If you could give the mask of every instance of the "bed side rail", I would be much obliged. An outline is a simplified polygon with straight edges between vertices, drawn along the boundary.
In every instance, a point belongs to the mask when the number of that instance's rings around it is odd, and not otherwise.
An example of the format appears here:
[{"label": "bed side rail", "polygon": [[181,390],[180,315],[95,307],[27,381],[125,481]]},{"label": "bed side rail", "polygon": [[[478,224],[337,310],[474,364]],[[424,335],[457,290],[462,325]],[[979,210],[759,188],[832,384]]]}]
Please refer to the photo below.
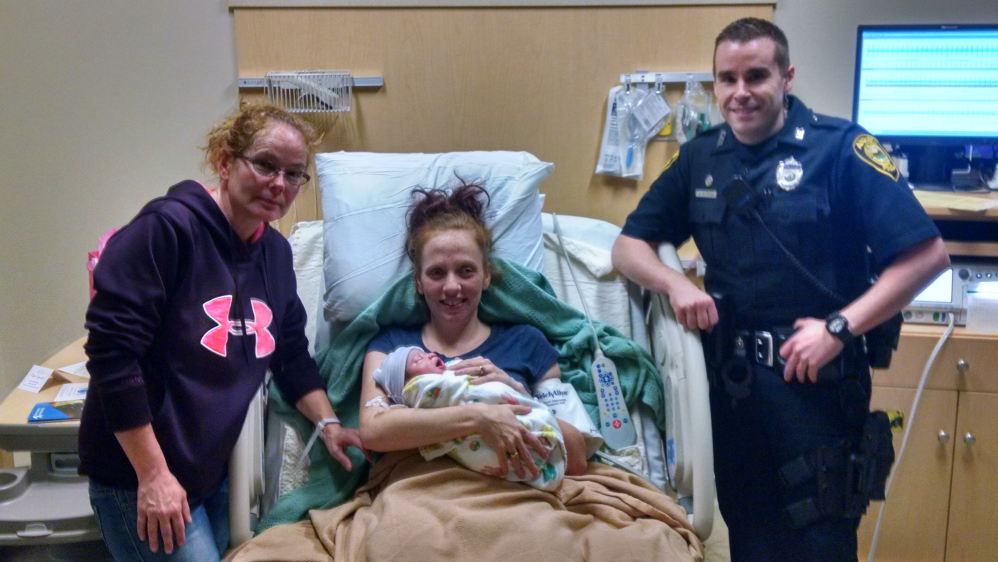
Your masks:
[{"label": "bed side rail", "polygon": [[[670,336],[682,356],[682,360],[676,367],[682,370],[680,392],[687,398],[683,415],[688,430],[689,442],[684,444],[691,461],[693,476],[692,484],[693,516],[692,524],[701,540],[706,540],[712,532],[714,512],[715,490],[713,466],[712,429],[710,413],[709,388],[704,355],[699,333],[672,322],[675,333]],[[683,272],[682,264],[674,246],[664,242],[658,249],[658,254],[663,263],[677,271]],[[653,294],[648,306],[661,306],[674,318],[667,295]]]},{"label": "bed side rail", "polygon": [[263,429],[265,402],[262,386],[250,404],[245,421],[238,440],[230,458],[229,467],[229,498],[230,548],[234,548],[252,538],[257,518],[253,511],[263,494]]}]

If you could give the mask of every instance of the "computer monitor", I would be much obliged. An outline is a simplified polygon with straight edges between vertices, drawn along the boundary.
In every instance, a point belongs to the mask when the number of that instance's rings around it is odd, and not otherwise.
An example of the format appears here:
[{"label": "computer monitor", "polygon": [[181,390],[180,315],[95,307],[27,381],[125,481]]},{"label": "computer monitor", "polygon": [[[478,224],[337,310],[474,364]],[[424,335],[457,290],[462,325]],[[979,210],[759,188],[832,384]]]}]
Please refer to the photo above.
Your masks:
[{"label": "computer monitor", "polygon": [[853,119],[883,142],[902,147],[908,158],[911,183],[948,183],[956,154],[965,152],[968,145],[978,145],[993,155],[993,146],[998,145],[998,23],[958,25],[864,25],[858,27],[853,107]]}]

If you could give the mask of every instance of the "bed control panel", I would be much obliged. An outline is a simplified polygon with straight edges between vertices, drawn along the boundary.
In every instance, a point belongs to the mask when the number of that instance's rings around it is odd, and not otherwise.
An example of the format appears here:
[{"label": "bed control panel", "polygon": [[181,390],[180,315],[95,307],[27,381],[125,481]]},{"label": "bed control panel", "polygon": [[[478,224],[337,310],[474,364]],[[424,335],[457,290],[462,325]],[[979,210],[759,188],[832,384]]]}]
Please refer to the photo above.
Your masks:
[{"label": "bed control panel", "polygon": [[600,432],[607,446],[613,449],[620,449],[634,444],[636,436],[634,427],[625,403],[617,374],[616,368],[612,361],[604,357],[599,357],[592,363],[592,374],[596,390],[600,415]]}]

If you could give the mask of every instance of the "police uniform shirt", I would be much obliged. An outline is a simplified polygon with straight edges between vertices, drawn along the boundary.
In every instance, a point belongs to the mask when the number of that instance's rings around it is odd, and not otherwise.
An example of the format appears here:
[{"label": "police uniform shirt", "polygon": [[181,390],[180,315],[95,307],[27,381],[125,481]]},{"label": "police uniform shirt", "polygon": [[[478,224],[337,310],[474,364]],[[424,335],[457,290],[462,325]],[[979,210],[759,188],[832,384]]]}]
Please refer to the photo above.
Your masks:
[{"label": "police uniform shirt", "polygon": [[[880,143],[861,127],[841,119],[816,114],[791,95],[785,126],[770,139],[751,147],[738,142],[727,123],[711,129],[683,145],[628,218],[621,233],[653,243],[666,241],[678,246],[692,235],[706,263],[706,289],[731,296],[743,327],[786,326],[802,316],[823,317],[845,304],[815,288],[792,263],[780,244],[828,288],[850,302],[869,287],[869,261],[877,272],[888,266],[903,249],[939,234]],[[739,176],[750,186],[754,201],[750,203],[765,226],[750,212],[738,212],[725,200],[725,192]]]}]

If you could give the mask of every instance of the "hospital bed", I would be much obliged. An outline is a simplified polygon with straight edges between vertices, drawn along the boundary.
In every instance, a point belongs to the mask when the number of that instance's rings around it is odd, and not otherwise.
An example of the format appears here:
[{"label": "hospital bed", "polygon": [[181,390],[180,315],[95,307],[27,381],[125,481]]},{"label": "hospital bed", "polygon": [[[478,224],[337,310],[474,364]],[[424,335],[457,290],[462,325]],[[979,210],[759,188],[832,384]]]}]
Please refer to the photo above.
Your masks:
[{"label": "hospital bed", "polygon": [[[544,273],[561,301],[580,309],[584,297],[594,320],[606,323],[651,352],[664,382],[667,420],[665,436],[657,428],[650,413],[640,406],[631,411],[638,437],[636,445],[616,451],[601,449],[599,460],[639,474],[674,497],[687,509],[697,535],[704,541],[712,532],[714,509],[713,465],[707,381],[699,336],[678,325],[666,297],[645,292],[612,269],[608,252],[620,229],[611,223],[583,217],[558,216],[564,246],[572,264],[565,262],[551,216],[542,212],[543,199],[538,187],[554,167],[525,153],[475,152],[437,155],[348,153],[320,154],[315,158],[325,220],[297,224],[289,238],[294,253],[299,292],[309,314],[307,330],[313,352],[321,348],[384,289],[391,280],[405,274],[409,264],[402,249],[404,218],[412,187],[452,187],[457,179],[484,182],[492,198],[487,221],[494,232],[496,254]],[[267,408],[263,388],[251,409],[230,463],[231,544],[235,546],[251,538],[257,520],[283,494],[305,483],[309,468],[298,464],[305,438]],[[673,246],[664,244],[659,253],[665,263],[681,271],[682,266]],[[578,288],[572,280],[570,266],[578,279]]]}]

